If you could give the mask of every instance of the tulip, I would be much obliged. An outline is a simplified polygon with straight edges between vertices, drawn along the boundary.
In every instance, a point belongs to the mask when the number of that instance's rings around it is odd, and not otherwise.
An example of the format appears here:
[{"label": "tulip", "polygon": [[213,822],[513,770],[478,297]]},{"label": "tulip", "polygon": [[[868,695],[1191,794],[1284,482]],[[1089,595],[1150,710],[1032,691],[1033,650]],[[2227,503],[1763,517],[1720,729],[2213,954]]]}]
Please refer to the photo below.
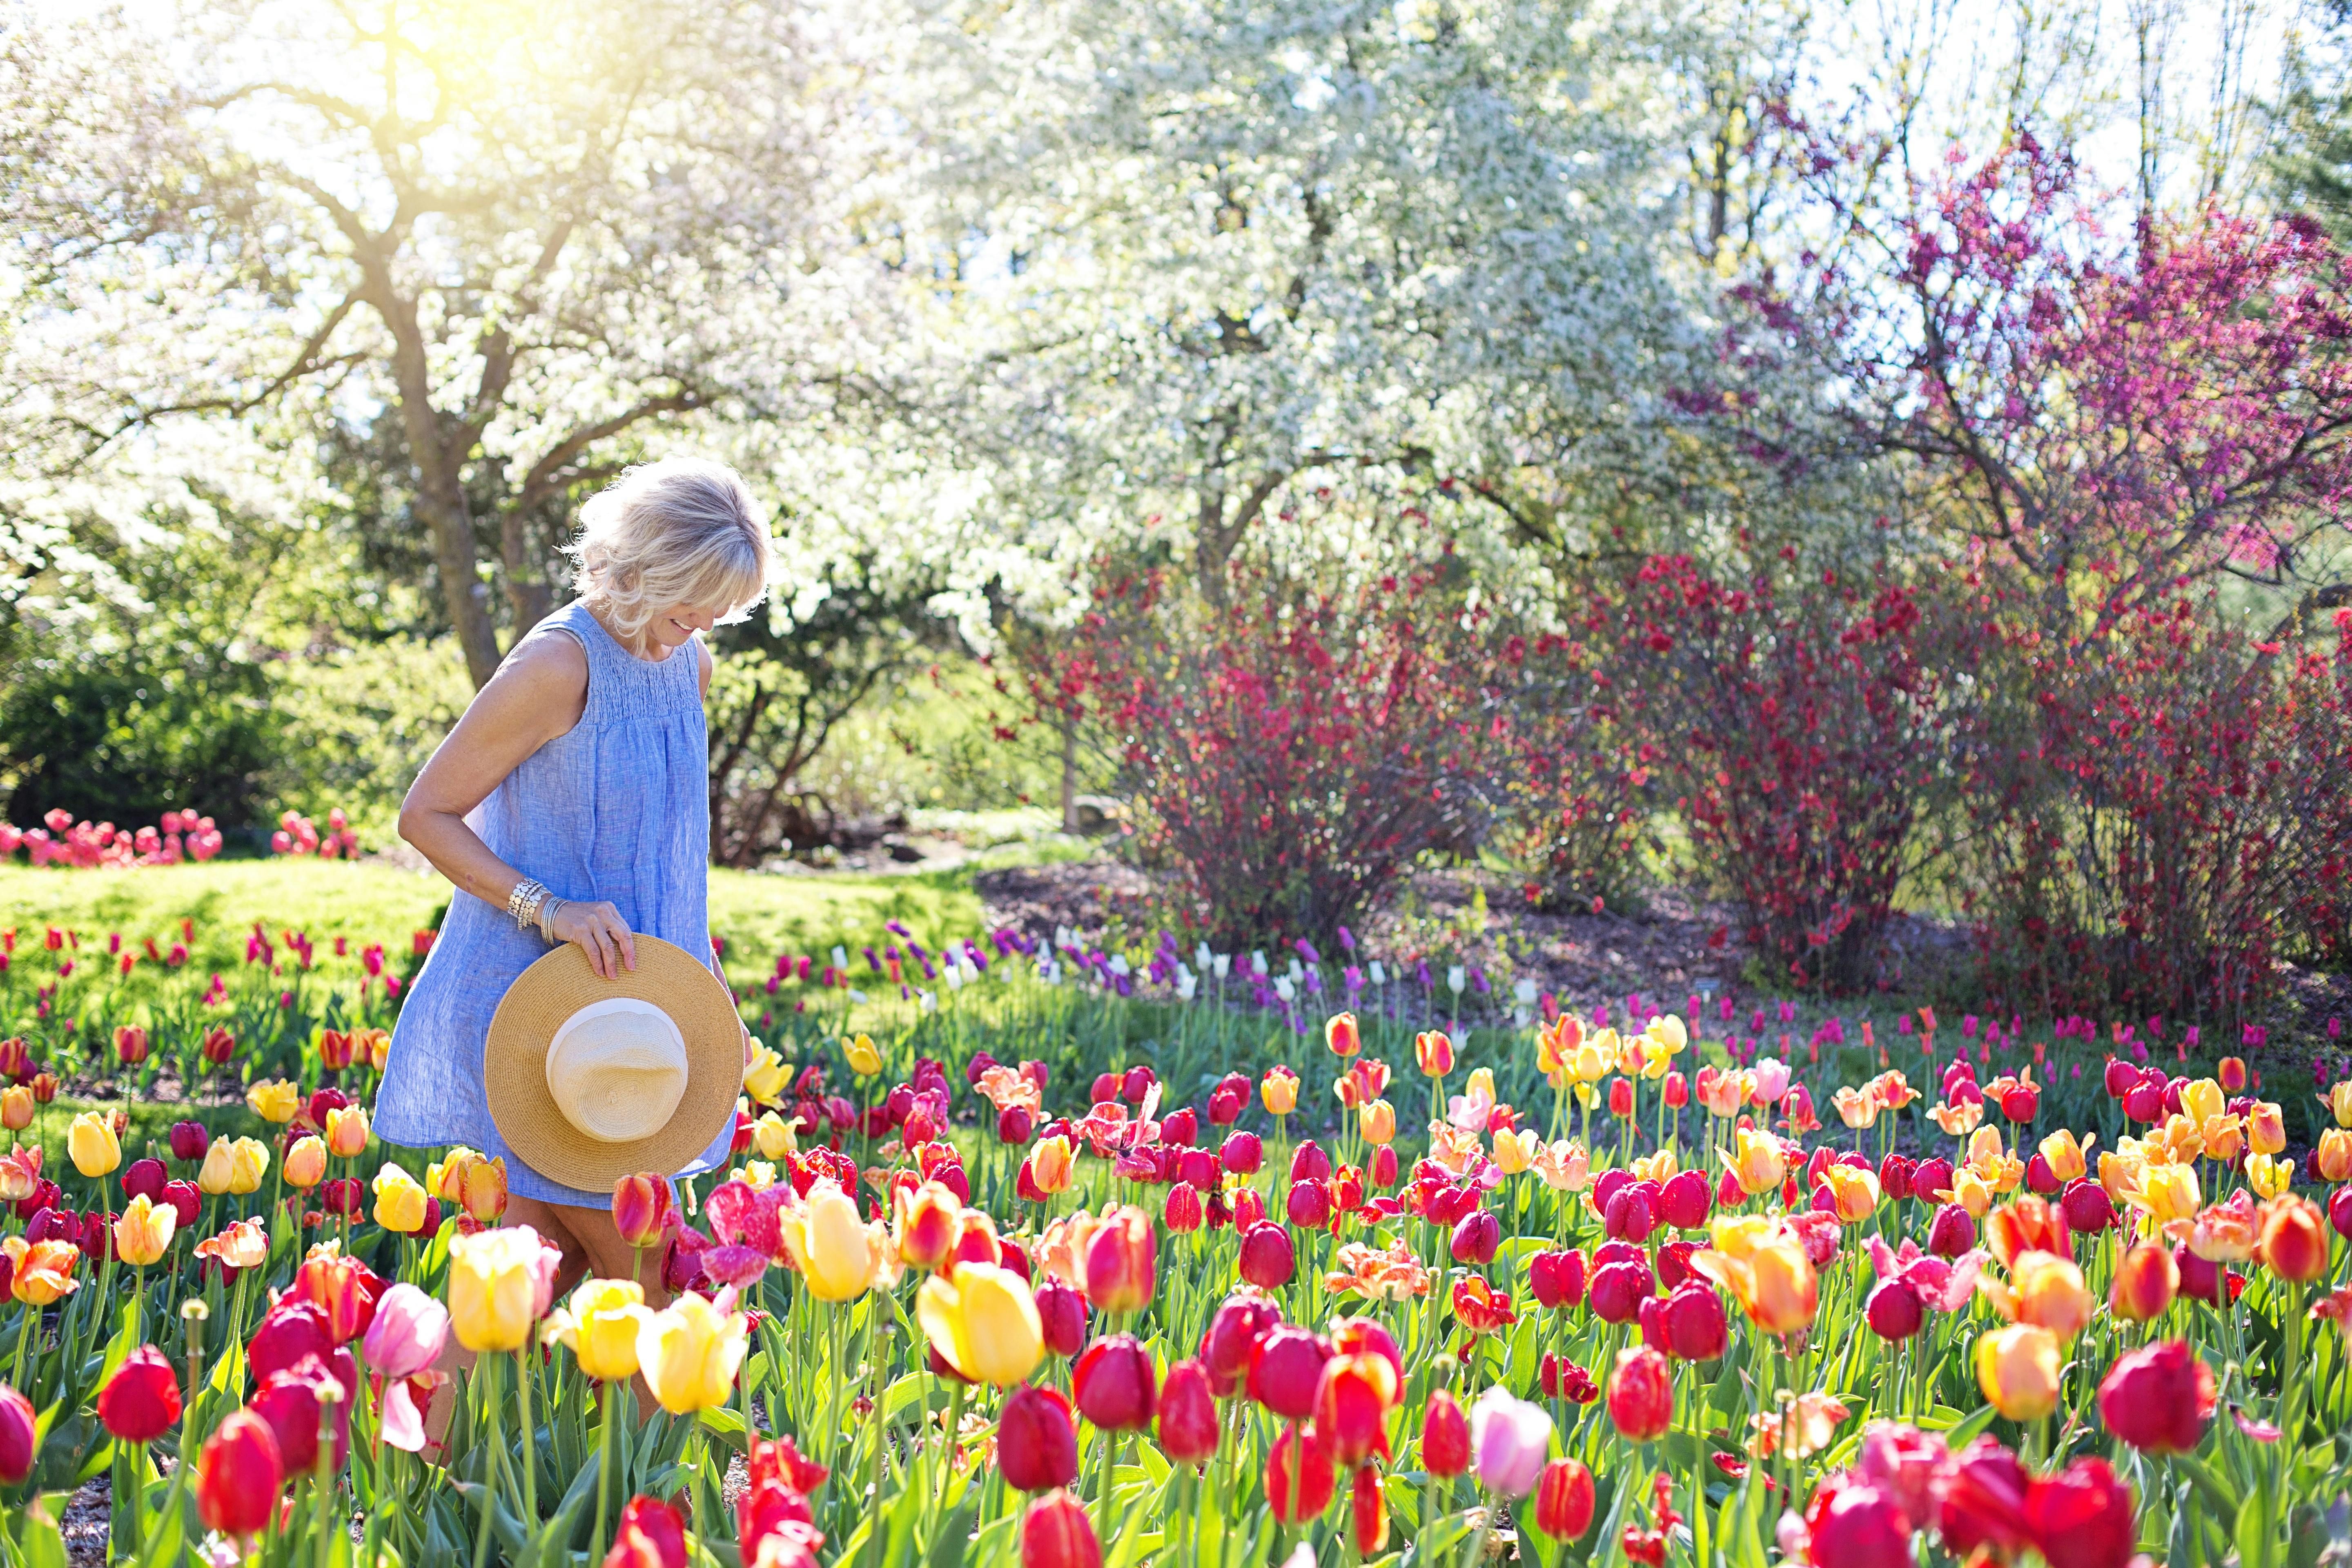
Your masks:
[{"label": "tulip", "polygon": [[1171,1234],[1191,1234],[1202,1229],[1206,1218],[1200,1188],[1180,1182],[1171,1185],[1163,1205],[1161,1222]]},{"label": "tulip", "polygon": [[1393,1362],[1377,1353],[1337,1354],[1324,1364],[1313,1400],[1315,1429],[1325,1438],[1338,1465],[1352,1468],[1377,1454],[1383,1458],[1390,1457],[1385,1418],[1401,1394],[1401,1382]]},{"label": "tulip", "polygon": [[307,1191],[316,1186],[325,1177],[329,1155],[324,1142],[315,1135],[306,1135],[297,1140],[287,1152],[282,1167],[285,1182],[297,1188]]},{"label": "tulip", "polygon": [[787,1250],[813,1296],[828,1303],[850,1300],[864,1293],[876,1277],[885,1243],[863,1223],[855,1202],[834,1182],[822,1181],[814,1185],[801,1205],[781,1215],[781,1235]]},{"label": "tulip", "polygon": [[183,1407],[176,1372],[164,1355],[152,1345],[142,1345],[132,1351],[101,1389],[97,1401],[97,1412],[102,1425],[116,1440],[141,1445],[153,1441],[178,1421]]},{"label": "tulip", "polygon": [[1260,1083],[1261,1099],[1267,1112],[1277,1117],[1286,1116],[1295,1109],[1299,1085],[1298,1076],[1286,1066],[1276,1065],[1265,1073]]},{"label": "tulip", "polygon": [[2113,1201],[2105,1190],[2095,1182],[2079,1178],[2066,1185],[2060,1201],[2061,1211],[2070,1231],[2078,1234],[2095,1234],[2115,1226],[2117,1218]]},{"label": "tulip", "polygon": [[1074,1415],[1068,1400],[1056,1389],[1024,1385],[1014,1388],[1007,1396],[998,1423],[997,1455],[1005,1484],[1022,1492],[1045,1491],[1073,1484],[1078,1473],[1078,1454]]},{"label": "tulip", "polygon": [[641,1495],[633,1497],[623,1509],[613,1549],[604,1561],[603,1568],[689,1568],[683,1517],[676,1507],[657,1498]]},{"label": "tulip", "polygon": [[136,1267],[146,1267],[160,1261],[168,1248],[177,1223],[176,1211],[168,1205],[159,1206],[144,1194],[132,1197],[113,1226],[114,1252],[120,1260]]},{"label": "tulip", "polygon": [[1930,1225],[1927,1250],[1935,1256],[1948,1258],[1959,1257],[1974,1247],[1977,1234],[1975,1220],[1965,1208],[1957,1204],[1947,1204],[1938,1208]]},{"label": "tulip", "polygon": [[1988,1286],[2014,1321],[2045,1328],[2063,1342],[2070,1339],[2088,1322],[2094,1308],[2079,1268],[2070,1260],[2039,1250],[2020,1255],[2011,1271],[2011,1285],[2006,1289]]},{"label": "tulip", "polygon": [[1304,1435],[1296,1425],[1285,1426],[1269,1455],[1265,1478],[1265,1493],[1276,1522],[1288,1525],[1317,1518],[1329,1506],[1336,1489],[1335,1468],[1323,1434],[1310,1427]]},{"label": "tulip", "polygon": [[2341,1183],[2352,1177],[2352,1131],[2331,1127],[2321,1131],[2313,1161],[2314,1166],[2322,1180],[2331,1183]]},{"label": "tulip", "polygon": [[1892,1490],[1864,1479],[1832,1477],[1818,1489],[1805,1517],[1807,1541],[1806,1561],[1817,1568],[1910,1568],[1912,1521]]},{"label": "tulip", "polygon": [[281,1125],[289,1121],[302,1110],[304,1102],[299,1089],[289,1080],[256,1080],[248,1087],[246,1097],[248,1107],[264,1121]]},{"label": "tulip", "polygon": [[1253,1348],[1248,1371],[1248,1391],[1250,1397],[1278,1415],[1293,1420],[1304,1420],[1312,1415],[1324,1365],[1333,1357],[1332,1344],[1308,1331],[1293,1325],[1276,1324],[1261,1336]]},{"label": "tulip", "polygon": [[1425,1473],[1442,1479],[1456,1478],[1470,1467],[1471,1436],[1467,1419],[1452,1394],[1442,1388],[1432,1393],[1425,1404],[1420,1453],[1421,1464]]},{"label": "tulip", "polygon": [[1087,1314],[1086,1300],[1076,1289],[1060,1280],[1049,1278],[1040,1280],[1034,1289],[1034,1302],[1039,1316],[1044,1348],[1048,1353],[1066,1359],[1076,1354],[1085,1342]]},{"label": "tulip", "polygon": [[1583,1301],[1586,1285],[1586,1260],[1580,1250],[1554,1250],[1536,1253],[1529,1258],[1528,1274],[1530,1290],[1539,1305],[1549,1310],[1578,1306]]},{"label": "tulip", "polygon": [[726,1404],[746,1349],[750,1321],[741,1312],[722,1314],[713,1303],[698,1294],[688,1293],[659,1312],[647,1313],[640,1322],[637,1355],[640,1371],[663,1408],[673,1415],[685,1415]]},{"label": "tulip", "polygon": [[251,1537],[268,1528],[274,1518],[285,1475],[278,1447],[269,1423],[248,1408],[232,1411],[205,1443],[197,1464],[195,1489],[199,1515],[205,1527],[234,1538]]},{"label": "tulip", "polygon": [[2256,1152],[2274,1155],[2284,1152],[2285,1145],[2282,1108],[2275,1103],[2257,1101],[2246,1113],[2246,1137],[2249,1146]]},{"label": "tulip", "polygon": [[663,1244],[677,1220],[676,1198],[669,1181],[655,1173],[641,1173],[622,1177],[615,1184],[612,1203],[613,1220],[623,1242],[638,1251]]},{"label": "tulip", "polygon": [[1557,1542],[1573,1542],[1580,1539],[1591,1523],[1596,1503],[1593,1478],[1585,1465],[1574,1459],[1565,1458],[1549,1462],[1540,1473],[1535,1489],[1535,1521],[1538,1530]]},{"label": "tulip", "polygon": [[599,1382],[613,1382],[635,1376],[639,1369],[638,1342],[646,1312],[643,1289],[636,1281],[591,1278],[575,1288],[566,1306],[551,1315],[542,1331],[543,1342],[560,1342],[572,1351],[586,1376]]},{"label": "tulip", "polygon": [[1415,1062],[1425,1076],[1443,1078],[1454,1071],[1454,1051],[1450,1037],[1442,1031],[1425,1031],[1415,1035]]},{"label": "tulip", "polygon": [[2020,1323],[1991,1331],[1977,1342],[1976,1366],[1980,1391],[2003,1416],[2019,1421],[2037,1421],[2055,1408],[2060,1384],[2061,1352],[2057,1336],[2039,1325]]},{"label": "tulip", "polygon": [[1288,1283],[1296,1272],[1295,1247],[1286,1229],[1266,1221],[1254,1226],[1243,1237],[1239,1253],[1239,1273],[1242,1279],[1263,1289],[1278,1289]]},{"label": "tulip", "polygon": [[2292,1195],[2273,1198],[2262,1205],[2254,1257],[2282,1279],[2301,1283],[2317,1279],[2326,1272],[2329,1250],[2325,1216],[2315,1203]]},{"label": "tulip", "polygon": [[268,1259],[268,1237],[257,1220],[235,1220],[219,1234],[198,1243],[194,1250],[199,1258],[212,1260],[226,1278],[243,1269],[257,1267]]},{"label": "tulip", "polygon": [[2160,1316],[2169,1307],[2179,1287],[2179,1272],[2171,1251],[2159,1245],[2143,1242],[2132,1247],[2119,1261],[2110,1290],[2109,1307],[2120,1318],[2133,1321],[2147,1321]]},{"label": "tulip", "polygon": [[1158,1396],[1158,1423],[1160,1446],[1173,1462],[1187,1465],[1204,1464],[1214,1457],[1220,1446],[1221,1430],[1210,1373],[1202,1360],[1188,1359],[1171,1365]]},{"label": "tulip", "polygon": [[1021,1568],[1100,1568],[1103,1561],[1100,1545],[1084,1507],[1068,1491],[1057,1489],[1036,1499],[1030,1506],[1023,1521],[1021,1542]]},{"label": "tulip", "polygon": [[83,1176],[93,1180],[114,1172],[122,1162],[119,1140],[109,1118],[98,1112],[78,1113],[68,1130],[68,1145],[70,1161]]},{"label": "tulip", "polygon": [[423,1228],[429,1199],[423,1186],[397,1164],[386,1163],[371,1183],[376,1196],[373,1213],[378,1224],[397,1235],[414,1235]]},{"label": "tulip", "polygon": [[947,1260],[960,1236],[962,1205],[944,1184],[934,1181],[914,1187],[899,1187],[893,1193],[893,1242],[899,1261],[909,1268],[937,1268]]},{"label": "tulip", "polygon": [[964,1263],[926,1280],[917,1295],[918,1318],[933,1347],[965,1380],[1005,1387],[1021,1382],[1034,1369],[1045,1352],[1044,1327],[1033,1292],[1025,1280],[1009,1269],[981,1263]]},{"label": "tulip", "polygon": [[36,1103],[29,1089],[18,1083],[0,1091],[0,1126],[13,1131],[22,1131],[30,1125],[36,1114]]},{"label": "tulip", "polygon": [[2131,1492],[2113,1473],[2104,1459],[2086,1457],[2075,1460],[2058,1475],[2032,1480],[2026,1498],[2026,1532],[2052,1564],[2124,1563],[2133,1557],[2138,1530]]},{"label": "tulip", "polygon": [[1384,1099],[1373,1100],[1359,1109],[1359,1130],[1366,1142],[1377,1146],[1386,1146],[1392,1142],[1396,1133],[1396,1114],[1392,1105]]},{"label": "tulip", "polygon": [[1156,1377],[1150,1352],[1132,1335],[1116,1334],[1098,1338],[1082,1352],[1073,1369],[1072,1393],[1075,1407],[1097,1427],[1108,1430],[1144,1427],[1150,1423],[1156,1404]]},{"label": "tulip", "polygon": [[1499,1222],[1494,1215],[1482,1209],[1475,1209],[1461,1218],[1453,1228],[1450,1242],[1451,1256],[1455,1262],[1481,1268],[1491,1262],[1500,1245],[1501,1236]]},{"label": "tulip", "polygon": [[1924,1324],[1924,1304],[1916,1289],[1903,1278],[1895,1277],[1880,1280],[1865,1300],[1864,1320],[1874,1333],[1888,1341],[1900,1341],[1916,1334]]},{"label": "tulip", "polygon": [[1328,1017],[1326,1026],[1327,1046],[1334,1056],[1344,1059],[1355,1057],[1360,1049],[1361,1042],[1358,1021],[1351,1012],[1343,1012]]},{"label": "tulip", "polygon": [[1673,1422],[1672,1374],[1665,1357],[1645,1345],[1622,1350],[1607,1387],[1609,1415],[1621,1435],[1637,1444],[1651,1441],[1664,1434]]},{"label": "tulip", "polygon": [[1752,1196],[1779,1187],[1786,1173],[1786,1158],[1779,1140],[1743,1126],[1735,1131],[1736,1149],[1722,1155],[1726,1168],[1744,1194]]},{"label": "tulip", "polygon": [[19,1487],[28,1479],[38,1452],[38,1416],[27,1397],[12,1386],[0,1384],[0,1486]]},{"label": "tulip", "polygon": [[1979,1545],[1994,1548],[1993,1555],[2007,1557],[2025,1547],[2028,1538],[2024,1509],[2031,1479],[2017,1457],[1990,1436],[1981,1436],[1959,1454],[1949,1458],[1942,1468],[1937,1492],[1937,1523],[1947,1550],[1958,1556],[1973,1553]]},{"label": "tulip", "polygon": [[417,1287],[404,1281],[389,1286],[378,1301],[362,1342],[368,1371],[376,1375],[394,1380],[410,1378],[430,1368],[439,1356],[451,1330],[448,1310]]},{"label": "tulip", "polygon": [[329,1110],[326,1120],[325,1141],[328,1152],[336,1157],[349,1159],[363,1153],[370,1140],[369,1120],[364,1109],[358,1106]]},{"label": "tulip", "polygon": [[346,1360],[341,1375],[317,1356],[309,1356],[290,1368],[274,1372],[262,1379],[249,1407],[270,1426],[287,1472],[299,1475],[314,1470],[320,1461],[323,1406],[332,1406],[325,1420],[331,1427],[331,1463],[340,1470],[349,1454],[351,1403],[356,1392],[356,1375]]},{"label": "tulip", "polygon": [[2138,1449],[2154,1454],[2189,1453],[2196,1448],[2217,1406],[2216,1383],[2211,1369],[2181,1340],[2151,1344],[2118,1356],[2097,1389],[2101,1418],[2112,1435]]},{"label": "tulip", "polygon": [[1728,1350],[1728,1326],[1721,1300],[1713,1288],[1694,1279],[1675,1289],[1665,1298],[1659,1313],[1668,1351],[1675,1359],[1696,1362],[1717,1360]]},{"label": "tulip", "polygon": [[1880,1200],[1880,1187],[1875,1174],[1870,1171],[1832,1163],[1822,1170],[1821,1178],[1832,1196],[1832,1210],[1843,1224],[1859,1224],[1875,1210]]},{"label": "tulip", "polygon": [[530,1342],[531,1324],[541,1310],[542,1279],[551,1286],[553,1260],[561,1258],[526,1226],[457,1236],[449,1245],[448,1295],[452,1327],[462,1346],[476,1352],[518,1351]]},{"label": "tulip", "polygon": [[1480,1484],[1502,1498],[1517,1500],[1533,1489],[1548,1458],[1553,1422],[1539,1406],[1513,1398],[1504,1387],[1492,1386],[1474,1404],[1470,1415],[1470,1443]]},{"label": "tulip", "polygon": [[1125,1205],[1109,1211],[1087,1237],[1083,1270],[1085,1292],[1092,1307],[1116,1316],[1139,1311],[1150,1304],[1156,1290],[1156,1237],[1149,1216],[1139,1207]]},{"label": "tulip", "polygon": [[1818,1276],[1801,1241],[1787,1224],[1757,1216],[1719,1216],[1711,1226],[1712,1247],[1692,1256],[1691,1268],[1730,1289],[1752,1321],[1768,1334],[1785,1334],[1811,1324],[1818,1301]]},{"label": "tulip", "polygon": [[1026,1161],[1034,1184],[1041,1194],[1049,1197],[1066,1190],[1074,1178],[1075,1147],[1068,1138],[1058,1135],[1039,1140]]},{"label": "tulip", "polygon": [[54,1239],[28,1240],[20,1236],[0,1240],[0,1254],[10,1262],[10,1289],[15,1300],[36,1308],[47,1307],[79,1289],[79,1282],[73,1278],[73,1270],[82,1253],[72,1242]]}]

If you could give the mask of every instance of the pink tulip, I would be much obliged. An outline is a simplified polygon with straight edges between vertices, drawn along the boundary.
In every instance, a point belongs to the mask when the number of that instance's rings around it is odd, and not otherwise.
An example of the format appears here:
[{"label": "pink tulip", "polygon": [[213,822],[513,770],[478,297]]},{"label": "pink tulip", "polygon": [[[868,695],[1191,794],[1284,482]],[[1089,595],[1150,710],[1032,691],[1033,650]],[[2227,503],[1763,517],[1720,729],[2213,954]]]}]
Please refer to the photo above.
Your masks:
[{"label": "pink tulip", "polygon": [[1550,1417],[1538,1405],[1517,1399],[1498,1385],[1486,1390],[1471,1410],[1471,1436],[1475,1468],[1482,1485],[1498,1496],[1516,1500],[1532,1491],[1549,1457],[1553,1426]]}]

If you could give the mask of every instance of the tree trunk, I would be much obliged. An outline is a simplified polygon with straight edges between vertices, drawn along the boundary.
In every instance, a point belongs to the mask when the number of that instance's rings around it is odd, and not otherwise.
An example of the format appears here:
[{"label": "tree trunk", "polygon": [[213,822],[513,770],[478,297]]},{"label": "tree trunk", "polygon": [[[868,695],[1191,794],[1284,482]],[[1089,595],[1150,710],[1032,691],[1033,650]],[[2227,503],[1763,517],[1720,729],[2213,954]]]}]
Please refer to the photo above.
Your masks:
[{"label": "tree trunk", "polygon": [[489,608],[489,587],[479,580],[470,520],[462,494],[438,495],[422,489],[417,499],[433,533],[436,564],[441,577],[446,608],[467,666],[468,674],[477,689],[486,684],[498,668],[501,657]]},{"label": "tree trunk", "polygon": [[1066,834],[1076,835],[1079,831],[1075,803],[1077,777],[1076,721],[1065,715],[1062,726],[1061,783],[1060,786],[1061,830]]},{"label": "tree trunk", "polygon": [[513,622],[515,640],[520,641],[552,607],[552,586],[528,558],[527,523],[521,515],[509,510],[500,520],[502,569]]}]

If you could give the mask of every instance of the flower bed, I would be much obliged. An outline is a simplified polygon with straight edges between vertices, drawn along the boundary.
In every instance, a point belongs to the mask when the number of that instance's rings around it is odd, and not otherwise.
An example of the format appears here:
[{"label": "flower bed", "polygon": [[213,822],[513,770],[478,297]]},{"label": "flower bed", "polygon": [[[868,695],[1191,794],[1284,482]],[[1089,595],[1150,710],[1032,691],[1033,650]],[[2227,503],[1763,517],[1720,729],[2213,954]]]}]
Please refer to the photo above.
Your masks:
[{"label": "flower bed", "polygon": [[[2183,1034],[2045,1037],[2006,1020],[1834,1022],[1762,997],[1560,1013],[1507,997],[1483,1027],[1453,1026],[1454,986],[1352,955],[1116,952],[998,934],[930,947],[896,929],[734,974],[760,1041],[724,1177],[625,1183],[613,1205],[639,1275],[554,1292],[554,1253],[505,1214],[504,1167],[464,1150],[421,1157],[373,1141],[369,1103],[402,980],[430,938],[331,947],[255,927],[242,969],[217,976],[87,932],[21,933],[1,990],[0,1126],[34,1140],[0,1163],[10,1312],[0,1312],[0,1475],[18,1549],[50,1553],[63,1490],[110,1475],[115,1558],[311,1561],[334,1539],[365,1560],[812,1563],[1283,1562],[1302,1543],[1327,1560],[1880,1563],[2040,1555],[2059,1565],[2276,1558],[2345,1486],[2352,1081],[2278,1103],[2235,1058],[2190,1060]],[[59,1079],[137,1102],[163,1072],[214,1097],[141,1149],[127,1108],[55,1109]],[[121,1002],[124,952],[166,982]]]}]

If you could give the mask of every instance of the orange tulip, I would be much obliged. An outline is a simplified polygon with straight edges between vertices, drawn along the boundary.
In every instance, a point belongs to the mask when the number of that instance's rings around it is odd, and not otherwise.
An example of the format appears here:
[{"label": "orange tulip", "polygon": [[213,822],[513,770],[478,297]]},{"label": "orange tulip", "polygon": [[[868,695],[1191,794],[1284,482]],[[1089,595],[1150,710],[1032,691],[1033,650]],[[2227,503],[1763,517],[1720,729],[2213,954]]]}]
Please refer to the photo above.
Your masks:
[{"label": "orange tulip", "polygon": [[1763,1216],[1718,1216],[1710,1223],[1711,1246],[1692,1255],[1689,1268],[1730,1289],[1752,1321],[1768,1334],[1782,1335],[1811,1324],[1818,1303],[1818,1277],[1797,1234],[1783,1221]]},{"label": "orange tulip", "polygon": [[2061,1352],[2057,1338],[2050,1331],[2034,1324],[2015,1324],[1992,1331],[1977,1342],[1976,1364],[1980,1389],[2002,1416],[2020,1421],[2037,1421],[2054,1410],[2060,1388]]},{"label": "orange tulip", "polygon": [[1073,1180],[1076,1152],[1069,1138],[1058,1135],[1039,1140],[1029,1156],[1032,1180],[1040,1192],[1049,1196],[1066,1190]]},{"label": "orange tulip", "polygon": [[1415,1045],[1416,1061],[1421,1070],[1429,1077],[1444,1077],[1453,1070],[1454,1057],[1453,1042],[1444,1031],[1426,1031],[1416,1035]]},{"label": "orange tulip", "polygon": [[2306,1283],[2326,1273],[2329,1249],[2326,1224],[2317,1205],[2307,1199],[2289,1195],[2272,1199],[2261,1206],[2255,1254],[2265,1267],[2284,1279]]},{"label": "orange tulip", "polygon": [[1276,1065],[1266,1071],[1261,1081],[1262,1101],[1269,1113],[1278,1117],[1289,1114],[1296,1105],[1299,1086],[1298,1076],[1286,1066]]},{"label": "orange tulip", "polygon": [[2110,1292],[2109,1307],[2120,1318],[2133,1321],[2149,1321],[2158,1317],[2169,1307],[2179,1289],[2179,1269],[2171,1250],[2158,1243],[2143,1242],[2132,1247],[2119,1262]]}]

